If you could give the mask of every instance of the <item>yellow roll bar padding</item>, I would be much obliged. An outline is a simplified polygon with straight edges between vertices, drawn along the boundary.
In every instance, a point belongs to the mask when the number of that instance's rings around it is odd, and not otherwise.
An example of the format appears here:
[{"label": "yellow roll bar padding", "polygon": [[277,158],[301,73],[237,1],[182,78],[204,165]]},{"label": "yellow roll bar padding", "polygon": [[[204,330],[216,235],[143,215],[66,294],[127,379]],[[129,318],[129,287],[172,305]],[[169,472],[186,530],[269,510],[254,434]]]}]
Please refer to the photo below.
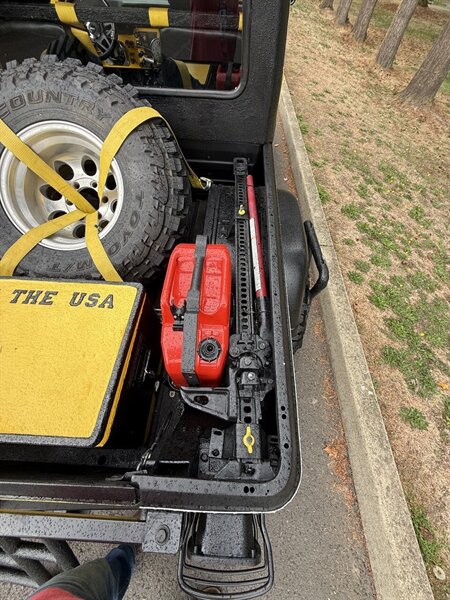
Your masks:
[{"label": "yellow roll bar padding", "polygon": [[[86,232],[85,237],[87,249],[98,271],[106,281],[123,281],[107,254],[99,237],[98,220],[98,213],[88,201],[53,169],[48,165],[0,119],[0,142],[33,172],[70,201],[78,209],[51,221],[40,225],[22,235],[5,253],[0,262],[0,276],[12,276],[19,263],[39,242],[63,228],[79,220],[85,219]],[[187,169],[190,182],[193,187],[201,189],[209,189],[211,182],[207,179],[198,177],[187,162],[169,125],[159,112],[150,107],[140,107],[131,110],[120,118],[114,125],[103,144],[100,154],[100,162],[98,194],[102,197],[110,166],[115,156],[130,133],[146,121],[156,118],[162,119],[173,135]]]},{"label": "yellow roll bar padding", "polygon": [[239,12],[238,29],[238,31],[243,31],[243,12]]},{"label": "yellow roll bar padding", "polygon": [[168,8],[156,7],[150,7],[148,10],[149,22],[151,27],[160,28],[169,26],[169,21]]}]

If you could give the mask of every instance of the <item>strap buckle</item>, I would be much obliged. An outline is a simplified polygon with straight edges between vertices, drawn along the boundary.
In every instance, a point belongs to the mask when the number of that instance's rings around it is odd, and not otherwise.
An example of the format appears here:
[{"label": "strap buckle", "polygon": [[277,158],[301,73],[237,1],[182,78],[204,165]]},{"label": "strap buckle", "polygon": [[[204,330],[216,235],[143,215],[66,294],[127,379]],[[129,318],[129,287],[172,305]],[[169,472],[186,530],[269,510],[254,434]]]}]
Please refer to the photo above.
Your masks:
[{"label": "strap buckle", "polygon": [[212,180],[206,177],[200,177],[199,179],[203,186],[204,191],[209,191],[212,185]]}]

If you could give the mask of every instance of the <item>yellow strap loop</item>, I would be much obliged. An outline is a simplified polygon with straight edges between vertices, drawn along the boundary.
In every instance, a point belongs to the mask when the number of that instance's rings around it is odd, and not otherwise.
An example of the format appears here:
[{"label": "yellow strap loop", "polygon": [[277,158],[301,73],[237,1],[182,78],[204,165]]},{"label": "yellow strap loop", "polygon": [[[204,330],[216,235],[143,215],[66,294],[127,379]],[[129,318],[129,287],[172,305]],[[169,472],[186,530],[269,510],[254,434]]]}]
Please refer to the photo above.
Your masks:
[{"label": "yellow strap loop", "polygon": [[90,38],[88,33],[85,29],[84,25],[80,23],[76,14],[74,3],[63,2],[59,0],[51,0],[51,4],[53,4],[58,18],[62,24],[70,26],[72,35],[80,41],[87,50],[95,56],[98,54]]},{"label": "yellow strap loop", "polygon": [[189,165],[182,152],[176,140],[175,134],[168,123],[160,113],[151,107],[139,107],[129,111],[118,120],[113,127],[107,137],[102,147],[100,158],[99,181],[99,196],[102,197],[107,177],[111,163],[121,146],[131,132],[139,126],[148,120],[159,118],[166,124],[174,138],[187,169],[190,182],[193,187],[199,189],[208,189],[210,184],[209,180],[198,177]]},{"label": "yellow strap loop", "polygon": [[84,218],[86,214],[79,210],[75,210],[46,223],[40,225],[30,230],[19,238],[5,253],[0,262],[0,276],[12,276],[17,266],[26,255],[40,242],[44,239],[52,235],[61,229],[70,225],[79,220]]},{"label": "yellow strap loop", "polygon": [[98,220],[98,211],[91,213],[86,216],[86,231],[85,236],[86,244],[95,265],[97,269],[106,281],[122,281],[121,277],[113,265],[99,237]]},{"label": "yellow strap loop", "polygon": [[185,62],[178,60],[173,59],[176,64],[179,71],[183,86],[184,89],[192,89],[192,82],[190,73],[188,68]]},{"label": "yellow strap loop", "polygon": [[56,1],[51,1],[54,5],[57,16],[61,23],[73,27],[83,27],[80,23],[76,14],[75,7],[75,3]]},{"label": "yellow strap loop", "polygon": [[77,28],[73,27],[72,26],[71,31],[72,35],[79,40],[84,47],[94,56],[97,57],[98,55],[97,51],[90,38],[87,32]]}]

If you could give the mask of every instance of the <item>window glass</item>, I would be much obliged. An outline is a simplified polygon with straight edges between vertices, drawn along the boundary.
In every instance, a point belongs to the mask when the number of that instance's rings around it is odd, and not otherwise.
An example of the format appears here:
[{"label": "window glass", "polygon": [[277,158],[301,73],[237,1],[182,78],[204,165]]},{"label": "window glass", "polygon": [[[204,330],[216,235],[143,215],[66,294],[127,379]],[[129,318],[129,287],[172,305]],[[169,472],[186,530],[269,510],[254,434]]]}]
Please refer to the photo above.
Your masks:
[{"label": "window glass", "polygon": [[[91,45],[95,48],[98,58],[106,69],[119,71],[123,78],[133,84],[151,87],[197,90],[232,91],[238,87],[242,78],[242,60],[243,0],[158,0],[151,2],[139,0],[101,0],[104,4],[122,10],[120,19],[113,23],[88,22],[83,24],[87,29]],[[80,2],[80,6],[97,5],[94,0],[90,2]],[[148,23],[136,22],[138,14],[140,22],[143,15],[148,18]]]}]

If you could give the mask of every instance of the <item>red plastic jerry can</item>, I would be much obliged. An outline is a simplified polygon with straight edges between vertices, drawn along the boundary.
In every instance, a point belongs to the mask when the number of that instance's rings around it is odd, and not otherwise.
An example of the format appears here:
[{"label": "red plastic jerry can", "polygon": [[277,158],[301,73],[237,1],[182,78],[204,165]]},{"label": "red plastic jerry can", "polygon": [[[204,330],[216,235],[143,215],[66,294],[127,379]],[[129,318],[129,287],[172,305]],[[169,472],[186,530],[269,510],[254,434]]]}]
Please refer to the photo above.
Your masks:
[{"label": "red plastic jerry can", "polygon": [[[228,353],[231,301],[232,270],[230,253],[226,245],[206,244],[205,238],[200,267],[195,268],[198,261],[197,244],[179,244],[171,254],[161,296],[162,328],[161,341],[164,364],[173,383],[178,386],[194,385],[215,387],[220,384]],[[196,276],[200,282],[199,293],[196,289],[196,304],[192,302],[192,289],[194,289]],[[190,358],[192,367],[188,376],[186,365],[186,357]]]}]

